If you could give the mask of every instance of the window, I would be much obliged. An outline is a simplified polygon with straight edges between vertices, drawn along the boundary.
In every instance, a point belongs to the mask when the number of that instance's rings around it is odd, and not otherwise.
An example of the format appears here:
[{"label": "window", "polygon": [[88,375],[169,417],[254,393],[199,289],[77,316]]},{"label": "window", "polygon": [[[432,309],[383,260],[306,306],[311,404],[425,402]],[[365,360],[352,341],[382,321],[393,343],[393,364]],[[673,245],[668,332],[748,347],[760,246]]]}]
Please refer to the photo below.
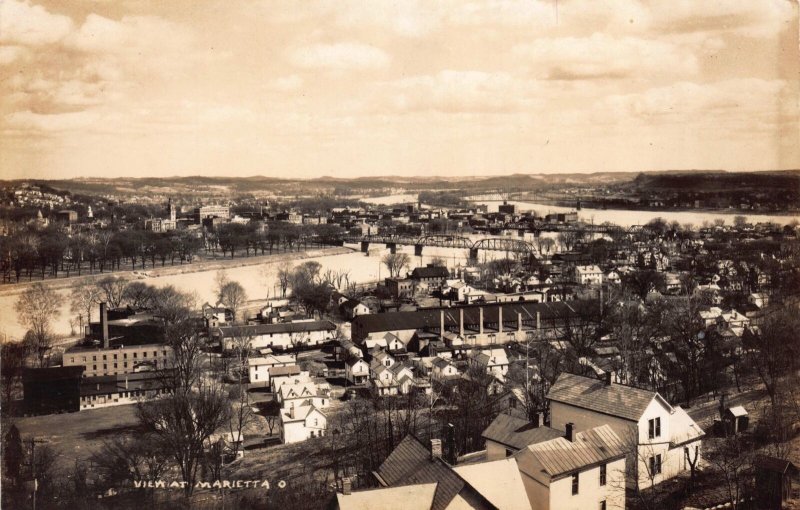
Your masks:
[{"label": "window", "polygon": [[107,359],[107,355],[104,354],[103,356],[103,360],[106,361]]},{"label": "window", "polygon": [[92,361],[97,361],[97,359],[96,355],[93,355],[92,357]]},{"label": "window", "polygon": [[133,358],[135,359],[137,358],[137,354],[135,351],[133,354]]},{"label": "window", "polygon": [[93,365],[93,370],[97,371],[95,370],[97,370],[97,365],[95,365],[97,364]]},{"label": "window", "polygon": [[577,495],[579,492],[579,473],[574,473],[572,476],[572,495]]},{"label": "window", "polygon": [[124,368],[128,368],[128,363],[127,361],[123,363]]},{"label": "window", "polygon": [[147,358],[147,354],[148,354],[145,350],[143,353],[143,358]]},{"label": "window", "polygon": [[607,466],[606,464],[602,464],[601,466],[600,464],[600,471],[599,482],[600,486],[602,486],[606,485],[607,477]]},{"label": "window", "polygon": [[514,409],[516,408],[516,400],[514,397],[510,397],[509,400],[509,408]]},{"label": "window", "polygon": [[75,360],[74,357],[71,357],[70,360],[71,363],[74,363]]},{"label": "window", "polygon": [[656,475],[661,474],[662,470],[661,461],[661,455],[659,454],[649,458],[650,471],[651,477]]},{"label": "window", "polygon": [[103,370],[107,370],[107,365],[105,362],[103,365]]},{"label": "window", "polygon": [[113,364],[113,368],[116,369],[118,368],[118,364],[116,362]]},{"label": "window", "polygon": [[649,439],[657,438],[661,436],[661,424],[660,417],[648,420],[648,435]]},{"label": "window", "polygon": [[123,359],[127,359],[127,353],[123,353]]},{"label": "window", "polygon": [[153,357],[157,357],[158,353],[157,355],[157,351],[153,351]]}]

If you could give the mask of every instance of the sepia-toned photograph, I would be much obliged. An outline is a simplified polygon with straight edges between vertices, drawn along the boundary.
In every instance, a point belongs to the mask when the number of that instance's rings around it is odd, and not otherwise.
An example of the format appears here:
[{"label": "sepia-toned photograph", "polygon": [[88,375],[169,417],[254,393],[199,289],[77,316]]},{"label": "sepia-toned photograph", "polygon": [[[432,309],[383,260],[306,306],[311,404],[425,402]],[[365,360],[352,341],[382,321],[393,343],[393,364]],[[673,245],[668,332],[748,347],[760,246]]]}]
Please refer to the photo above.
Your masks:
[{"label": "sepia-toned photograph", "polygon": [[800,510],[800,5],[797,0],[0,0],[0,510]]}]

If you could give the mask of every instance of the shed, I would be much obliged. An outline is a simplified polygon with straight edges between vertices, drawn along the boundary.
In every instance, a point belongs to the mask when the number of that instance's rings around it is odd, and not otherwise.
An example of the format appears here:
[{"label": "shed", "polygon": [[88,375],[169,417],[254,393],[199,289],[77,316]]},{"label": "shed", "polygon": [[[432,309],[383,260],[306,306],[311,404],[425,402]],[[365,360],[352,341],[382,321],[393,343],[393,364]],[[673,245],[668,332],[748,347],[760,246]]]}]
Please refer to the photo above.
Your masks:
[{"label": "shed", "polygon": [[758,508],[766,510],[780,510],[784,501],[790,498],[792,494],[792,479],[797,475],[798,469],[794,464],[787,460],[769,456],[761,455],[755,459],[754,465],[756,473],[756,493],[759,500]]},{"label": "shed", "polygon": [[729,435],[734,435],[747,430],[749,421],[748,413],[743,406],[734,406],[726,409],[722,414],[722,418],[725,428],[725,432]]}]

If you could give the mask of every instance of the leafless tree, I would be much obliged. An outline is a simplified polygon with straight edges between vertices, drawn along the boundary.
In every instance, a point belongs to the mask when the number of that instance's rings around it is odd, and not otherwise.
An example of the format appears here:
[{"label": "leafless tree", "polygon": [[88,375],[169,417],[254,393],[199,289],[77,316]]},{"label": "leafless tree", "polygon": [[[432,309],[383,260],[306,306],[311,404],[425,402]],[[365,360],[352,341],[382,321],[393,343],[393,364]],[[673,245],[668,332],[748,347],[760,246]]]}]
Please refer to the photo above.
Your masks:
[{"label": "leafless tree", "polygon": [[232,455],[236,456],[242,440],[245,427],[254,421],[254,417],[248,391],[248,386],[245,379],[249,366],[248,361],[250,356],[252,337],[246,333],[241,328],[237,328],[232,339],[232,353],[238,368],[236,372],[236,385],[230,392],[232,407],[231,417],[229,421],[229,430],[234,440],[233,445]]},{"label": "leafless tree", "polygon": [[410,261],[408,254],[402,253],[387,253],[381,260],[388,270],[390,278],[398,277],[404,269],[408,268]]},{"label": "leafless tree", "polygon": [[91,322],[91,311],[99,304],[102,299],[103,295],[102,291],[95,285],[85,283],[81,283],[72,289],[71,296],[71,312],[77,314],[80,324],[81,331],[84,331],[84,320],[87,325]]},{"label": "leafless tree", "polygon": [[292,266],[290,261],[285,260],[278,265],[276,273],[278,281],[281,291],[281,297],[285,298],[289,287],[291,282],[292,274]]},{"label": "leafless tree", "polygon": [[727,502],[733,510],[743,508],[742,502],[750,489],[752,464],[754,457],[754,452],[746,444],[741,435],[736,435],[721,440],[712,448],[707,448],[706,460],[712,469],[721,475],[724,481],[724,485],[727,495]]},{"label": "leafless tree", "polygon": [[96,284],[102,293],[105,302],[112,308],[118,308],[123,304],[125,290],[129,282],[121,278],[112,276],[108,276],[99,280]]},{"label": "leafless tree", "polygon": [[20,341],[18,342],[4,342],[0,347],[0,375],[2,376],[4,409],[8,409],[8,406],[12,400],[17,382],[32,347],[27,341]]},{"label": "leafless tree", "polygon": [[123,293],[123,302],[135,310],[151,308],[153,304],[153,299],[156,294],[156,289],[152,286],[140,281],[135,281],[128,284]]},{"label": "leafless tree", "polygon": [[[154,482],[160,479],[169,471],[169,457],[162,451],[152,435],[139,433],[128,437],[120,436],[104,441],[98,449],[90,457],[99,487],[120,489],[130,487],[132,481]],[[153,496],[152,489],[144,489],[150,491],[149,496]]]},{"label": "leafless tree", "polygon": [[234,322],[236,322],[238,313],[248,298],[247,294],[242,285],[235,281],[228,281],[219,289],[218,300],[228,308],[230,308],[232,312]]},{"label": "leafless tree", "polygon": [[35,283],[26,289],[20,296],[15,306],[19,322],[29,328],[30,336],[34,350],[37,355],[40,367],[44,367],[46,354],[52,349],[54,338],[50,323],[60,315],[60,309],[63,299],[59,294],[40,283]]}]

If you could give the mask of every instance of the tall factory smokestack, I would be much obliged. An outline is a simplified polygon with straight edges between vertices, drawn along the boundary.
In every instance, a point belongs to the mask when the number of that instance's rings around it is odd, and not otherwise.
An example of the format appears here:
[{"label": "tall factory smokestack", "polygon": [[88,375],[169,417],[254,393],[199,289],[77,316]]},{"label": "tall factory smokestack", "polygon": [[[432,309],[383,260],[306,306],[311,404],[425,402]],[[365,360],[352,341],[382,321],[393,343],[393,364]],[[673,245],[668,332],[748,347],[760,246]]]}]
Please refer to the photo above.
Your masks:
[{"label": "tall factory smokestack", "polygon": [[100,302],[100,322],[102,334],[103,347],[106,349],[109,348],[109,338],[108,325],[107,310],[107,306],[105,302]]}]

